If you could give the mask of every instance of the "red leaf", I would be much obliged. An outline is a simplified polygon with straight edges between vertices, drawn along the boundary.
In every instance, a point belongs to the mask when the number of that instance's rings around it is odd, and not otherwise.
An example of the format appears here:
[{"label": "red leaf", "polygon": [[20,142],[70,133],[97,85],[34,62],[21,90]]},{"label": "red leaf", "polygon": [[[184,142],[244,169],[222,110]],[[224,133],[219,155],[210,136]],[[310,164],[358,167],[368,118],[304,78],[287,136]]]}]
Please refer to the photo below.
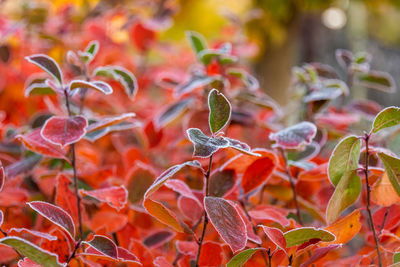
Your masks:
[{"label": "red leaf", "polygon": [[156,258],[153,262],[153,264],[157,267],[173,267],[173,265],[168,262],[164,257],[160,256]]},{"label": "red leaf", "polygon": [[5,180],[5,173],[4,168],[2,165],[0,168],[0,192],[1,192],[4,186]]},{"label": "red leaf", "polygon": [[193,198],[188,198],[183,196],[179,196],[178,201],[178,206],[181,211],[183,215],[193,222],[197,222],[200,219],[204,212],[203,211],[203,207],[198,205],[198,202],[192,199]]},{"label": "red leaf", "polygon": [[41,130],[41,134],[43,138],[53,144],[58,145],[64,146],[75,143],[81,139],[86,133],[87,121],[85,117],[81,116],[65,117],[53,116],[46,121]]},{"label": "red leaf", "polygon": [[[61,172],[57,177],[55,201],[57,205],[63,209],[69,214],[70,214],[76,224],[78,223],[78,217],[77,200],[75,194],[71,191],[70,187],[71,183],[70,179],[65,175]],[[84,211],[84,207],[85,206],[81,205],[81,210],[82,214],[86,214],[82,211]]]},{"label": "red leaf", "polygon": [[254,161],[246,170],[243,176],[241,183],[243,189],[244,189],[245,194],[255,189],[267,181],[267,180],[275,169],[277,161],[275,156],[272,152],[269,156],[265,156]]},{"label": "red leaf", "polygon": [[[28,233],[31,235],[42,238],[46,239],[50,241],[58,240],[57,239],[57,237],[49,234],[47,233],[37,231],[28,229],[26,228],[12,228],[8,231],[9,233],[14,232],[20,233],[24,232]],[[13,234],[16,235],[18,236],[18,234]]]},{"label": "red leaf", "polygon": [[246,244],[247,240],[246,227],[241,217],[235,208],[226,200],[221,198],[213,197],[205,197],[204,202],[205,208],[209,218],[214,227],[217,231],[221,237],[231,248],[235,252],[244,248]]},{"label": "red leaf", "polygon": [[70,237],[63,231],[57,228],[53,228],[50,232],[51,235],[57,237],[57,239],[55,240],[50,240],[44,239],[41,244],[41,248],[46,249],[44,250],[50,251],[57,254],[60,262],[66,262],[68,259],[72,251],[72,243]]},{"label": "red leaf", "polygon": [[202,248],[200,254],[199,262],[199,266],[221,266],[223,261],[223,251],[221,245],[217,243],[209,241],[203,243]]},{"label": "red leaf", "polygon": [[96,199],[102,202],[105,202],[112,207],[118,210],[118,211],[121,209],[126,206],[128,193],[124,186],[115,186],[107,188],[106,188],[88,191],[84,190],[80,190],[80,194],[83,196],[87,195]]},{"label": "red leaf", "polygon": [[249,214],[253,219],[258,220],[268,220],[276,222],[283,226],[288,226],[291,222],[286,218],[287,212],[284,211],[272,206],[260,206],[255,210],[253,210],[249,211]]},{"label": "red leaf", "polygon": [[162,245],[169,241],[174,237],[174,233],[170,232],[172,231],[163,230],[159,230],[151,234],[144,239],[143,244],[150,248],[154,248]]},{"label": "red leaf", "polygon": [[40,135],[41,129],[35,129],[28,133],[23,135],[17,135],[16,138],[17,139],[23,143],[26,148],[32,151],[49,157],[56,158],[67,159],[65,155],[67,153],[59,146],[51,143],[46,140]]},{"label": "red leaf", "polygon": [[28,258],[25,257],[23,260],[19,260],[18,262],[18,266],[21,267],[42,267],[41,265],[36,263],[36,262],[33,261]]},{"label": "red leaf", "polygon": [[192,191],[185,182],[177,179],[169,179],[165,184],[165,186],[171,189],[185,197],[193,199],[199,206],[201,210],[202,209],[202,205],[198,198],[194,195]]},{"label": "red leaf", "polygon": [[75,235],[75,226],[71,216],[65,211],[59,207],[56,206],[45,202],[39,201],[33,201],[27,203],[30,207],[49,220],[55,224],[59,226],[65,230],[70,234],[73,239]]},{"label": "red leaf", "polygon": [[118,259],[123,262],[127,262],[136,263],[140,264],[140,262],[138,258],[135,255],[124,248],[120,247],[118,247]]},{"label": "red leaf", "polygon": [[145,51],[149,49],[152,43],[153,44],[154,42],[156,37],[156,33],[146,25],[145,24],[141,22],[136,22],[138,23],[134,24],[130,30],[130,34],[133,42],[137,48],[141,51]]},{"label": "red leaf", "polygon": [[190,241],[185,241],[177,240],[176,243],[176,247],[179,252],[180,253],[184,255],[189,255],[195,257],[198,249],[198,246],[196,242]]},{"label": "red leaf", "polygon": [[81,242],[87,244],[93,248],[97,251],[106,256],[108,256],[114,259],[118,259],[118,251],[117,247],[113,241],[107,237],[106,236],[98,235],[94,235],[91,241],[86,241]]},{"label": "red leaf", "polygon": [[278,247],[284,250],[286,250],[286,240],[281,230],[277,228],[260,225],[262,228],[264,232],[273,243]]}]

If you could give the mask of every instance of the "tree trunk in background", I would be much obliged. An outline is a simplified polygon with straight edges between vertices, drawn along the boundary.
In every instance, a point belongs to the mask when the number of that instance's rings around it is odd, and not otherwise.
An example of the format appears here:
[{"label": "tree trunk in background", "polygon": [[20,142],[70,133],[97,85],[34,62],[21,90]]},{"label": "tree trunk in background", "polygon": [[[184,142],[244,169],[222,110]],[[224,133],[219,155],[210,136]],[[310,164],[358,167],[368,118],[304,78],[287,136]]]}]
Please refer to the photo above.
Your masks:
[{"label": "tree trunk in background", "polygon": [[256,66],[257,77],[260,81],[261,87],[268,95],[282,105],[288,104],[289,98],[289,90],[291,82],[291,71],[296,61],[296,38],[300,29],[296,23],[292,23],[288,28],[287,38],[282,43],[273,45],[267,42],[265,52],[260,58],[259,62]]}]

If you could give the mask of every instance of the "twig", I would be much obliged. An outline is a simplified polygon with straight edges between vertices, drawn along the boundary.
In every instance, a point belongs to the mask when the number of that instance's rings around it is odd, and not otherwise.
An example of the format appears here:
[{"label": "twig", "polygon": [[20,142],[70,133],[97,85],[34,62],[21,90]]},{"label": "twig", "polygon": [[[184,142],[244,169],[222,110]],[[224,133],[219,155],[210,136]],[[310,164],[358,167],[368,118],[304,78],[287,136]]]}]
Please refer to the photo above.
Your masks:
[{"label": "twig", "polygon": [[376,248],[379,264],[380,267],[382,267],[382,261],[380,253],[379,245],[379,241],[376,233],[371,211],[370,206],[370,191],[371,191],[368,179],[369,156],[369,144],[370,134],[366,133],[365,134],[364,138],[366,150],[365,162],[365,166],[364,170],[365,174],[365,180],[367,192],[366,193],[367,202],[366,207],[368,215],[369,223],[374,237]]},{"label": "twig", "polygon": [[284,151],[282,148],[278,148],[281,153],[284,160],[285,167],[285,171],[288,176],[292,191],[293,195],[293,200],[295,204],[296,211],[296,215],[300,224],[303,225],[303,221],[302,220],[299,206],[297,198],[297,196],[294,179],[291,174],[290,171],[289,167],[287,164],[286,156]]},{"label": "twig", "polygon": [[[208,216],[206,210],[204,210],[204,220],[202,234],[199,241],[199,245],[197,254],[195,266],[198,267],[202,245],[204,238],[206,230],[208,223]],[[205,175],[206,182],[205,189],[205,197],[207,197],[209,193],[209,177],[211,172],[212,162],[212,156],[213,158],[212,154],[209,159],[209,164],[208,169]]]}]

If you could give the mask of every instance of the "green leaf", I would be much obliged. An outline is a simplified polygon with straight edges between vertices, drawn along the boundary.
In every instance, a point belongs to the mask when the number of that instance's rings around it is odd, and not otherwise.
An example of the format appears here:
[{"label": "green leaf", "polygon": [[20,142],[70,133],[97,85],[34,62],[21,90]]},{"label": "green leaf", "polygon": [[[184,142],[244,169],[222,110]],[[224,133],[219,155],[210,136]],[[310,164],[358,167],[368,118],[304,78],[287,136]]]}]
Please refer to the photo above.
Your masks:
[{"label": "green leaf", "polygon": [[244,265],[253,255],[256,252],[260,250],[266,250],[263,248],[252,248],[245,250],[236,255],[227,263],[226,267],[240,267]]},{"label": "green leaf", "polygon": [[63,265],[58,262],[58,256],[43,249],[30,242],[19,237],[11,236],[0,239],[0,243],[11,247],[18,251],[21,254],[25,256],[39,264],[43,266],[50,267],[58,267]]},{"label": "green leaf", "polygon": [[376,133],[385,128],[391,127],[399,124],[400,122],[400,108],[391,106],[393,107],[388,107],[384,109],[380,112],[377,115],[374,120],[371,132]]},{"label": "green leaf", "polygon": [[205,39],[200,33],[193,31],[186,31],[186,36],[191,45],[193,50],[196,54],[197,55],[202,51],[206,49],[207,45]]},{"label": "green leaf", "polygon": [[61,69],[54,59],[46,55],[42,54],[37,54],[26,57],[27,60],[32,63],[39,67],[43,70],[47,72],[47,73],[58,81],[61,86],[63,82]]},{"label": "green leaf", "polygon": [[209,115],[209,124],[212,134],[216,133],[226,126],[230,118],[231,114],[231,105],[225,96],[217,90],[215,89],[210,91],[208,98],[208,103],[210,112]]},{"label": "green leaf", "polygon": [[360,178],[357,174],[357,170],[351,170],[344,173],[339,182],[328,204],[326,212],[326,219],[328,224],[335,222],[342,212],[351,205],[356,202],[361,192],[361,182]]},{"label": "green leaf", "polygon": [[361,141],[358,137],[354,136],[348,136],[340,141],[335,148],[330,158],[328,166],[328,176],[331,182],[336,186],[337,186],[340,180],[345,172],[357,169],[358,167],[359,158],[361,146]]},{"label": "green leaf", "polygon": [[393,263],[399,263],[400,261],[400,252],[395,252],[393,256]]},{"label": "green leaf", "polygon": [[400,196],[400,159],[393,157],[382,152],[378,153],[379,159],[380,158],[384,165],[390,181],[393,187],[399,196]]},{"label": "green leaf", "polygon": [[73,80],[69,85],[69,90],[72,91],[78,89],[91,89],[96,90],[107,95],[111,94],[113,91],[112,87],[106,83],[101,81],[96,81],[90,82],[79,80]]},{"label": "green leaf", "polygon": [[358,84],[365,87],[382,91],[389,93],[394,93],[396,90],[396,88],[394,80],[388,73],[376,71],[370,71],[367,73],[363,73],[359,74],[356,76],[356,80],[357,84]]},{"label": "green leaf", "polygon": [[34,95],[48,95],[55,94],[55,91],[46,83],[32,83],[26,88],[24,93],[25,97],[31,96]]},{"label": "green leaf", "polygon": [[335,235],[334,235],[328,231],[322,229],[318,229],[311,227],[302,227],[304,228],[300,228],[294,229],[284,233],[284,236],[286,240],[286,244],[288,248],[289,247],[300,245],[311,240],[312,239],[320,239],[321,241],[328,242],[333,241],[336,239]]},{"label": "green leaf", "polygon": [[137,80],[136,79],[134,75],[128,70],[124,68],[118,66],[113,68],[114,73],[118,81],[123,85],[128,96],[132,99],[134,98],[137,92],[138,88]]},{"label": "green leaf", "polygon": [[107,66],[105,67],[99,67],[94,70],[93,73],[94,76],[100,76],[113,79],[119,81],[123,86],[128,96],[132,99],[134,98],[137,92],[138,88],[138,86],[136,78],[130,71],[122,67],[118,66]]},{"label": "green leaf", "polygon": [[85,51],[78,51],[78,53],[81,58],[84,62],[88,64],[89,63],[93,60],[97,53],[99,49],[99,42],[96,40],[94,40],[90,42],[86,48]]}]

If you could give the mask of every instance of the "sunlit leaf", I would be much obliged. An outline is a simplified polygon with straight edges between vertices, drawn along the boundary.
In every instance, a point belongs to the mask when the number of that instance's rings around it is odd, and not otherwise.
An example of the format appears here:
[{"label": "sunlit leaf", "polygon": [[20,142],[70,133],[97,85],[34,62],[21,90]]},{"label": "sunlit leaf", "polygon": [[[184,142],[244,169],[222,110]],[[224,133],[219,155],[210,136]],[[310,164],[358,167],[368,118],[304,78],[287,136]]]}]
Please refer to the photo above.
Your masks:
[{"label": "sunlit leaf", "polygon": [[269,138],[276,142],[276,146],[289,149],[297,149],[304,145],[310,144],[313,138],[315,137],[317,130],[316,126],[312,123],[308,122],[302,122],[287,128],[275,133],[270,134]]},{"label": "sunlit leaf", "polygon": [[147,190],[144,196],[146,198],[148,197],[156,191],[171,177],[185,166],[189,166],[202,169],[201,164],[197,161],[189,161],[182,164],[176,165],[171,167],[165,171],[159,176],[158,176],[154,182]]},{"label": "sunlit leaf", "polygon": [[94,198],[101,202],[105,202],[112,207],[118,210],[122,209],[126,204],[127,202],[128,193],[125,187],[123,186],[114,186],[110,187],[104,188],[88,191],[86,190],[81,190],[79,191],[81,195],[85,196],[86,195]]},{"label": "sunlit leaf", "polygon": [[43,54],[37,54],[26,57],[28,61],[36,65],[45,71],[57,81],[58,81],[59,85],[63,85],[62,73],[59,66],[58,65],[55,60],[48,56]]},{"label": "sunlit leaf", "polygon": [[58,145],[64,146],[75,143],[81,139],[86,133],[87,121],[85,117],[81,116],[63,117],[54,116],[49,119],[45,123],[41,130],[41,135],[44,139],[53,144]]},{"label": "sunlit leaf", "polygon": [[211,222],[223,240],[229,245],[231,249],[235,252],[244,248],[247,240],[246,227],[241,217],[235,208],[226,200],[221,198],[215,197],[205,197],[204,202],[205,208],[208,216]]},{"label": "sunlit leaf", "polygon": [[400,122],[400,108],[396,107],[387,107],[377,114],[373,122],[373,124],[371,132],[376,133],[382,129],[398,125]]},{"label": "sunlit leaf", "polygon": [[115,259],[118,259],[118,250],[116,245],[112,240],[105,236],[99,235],[94,235],[92,239],[89,241],[83,241],[82,243],[86,244],[92,247],[99,252],[105,255]]},{"label": "sunlit leaf", "polygon": [[209,115],[209,121],[210,129],[212,133],[216,133],[225,127],[229,121],[231,114],[231,105],[225,96],[217,90],[213,88],[210,92],[208,96],[208,104],[210,112]]},{"label": "sunlit leaf", "polygon": [[326,212],[326,219],[329,224],[334,222],[340,215],[344,210],[354,203],[358,198],[361,192],[361,182],[360,178],[355,170],[346,171],[341,178],[338,183],[334,192],[329,201]]},{"label": "sunlit leaf", "polygon": [[333,241],[335,240],[335,236],[331,233],[325,230],[311,227],[305,227],[301,228],[298,228],[288,231],[284,233],[284,236],[286,240],[287,247],[290,247],[304,244],[312,239],[318,239],[321,241]]},{"label": "sunlit leaf", "polygon": [[358,137],[354,136],[348,136],[340,141],[336,146],[331,155],[328,166],[328,175],[331,182],[336,186],[337,186],[345,172],[357,169],[358,168],[358,164],[361,146],[361,141]]},{"label": "sunlit leaf", "polygon": [[26,203],[29,205],[29,206],[41,215],[62,228],[68,232],[73,239],[75,235],[75,226],[72,218],[69,214],[59,207],[56,206],[45,202],[39,201],[34,201]]},{"label": "sunlit leaf", "polygon": [[5,238],[0,239],[0,243],[4,244],[13,248],[23,255],[27,257],[37,263],[43,266],[50,267],[55,267],[64,266],[59,263],[57,255],[50,252],[44,250],[28,241],[18,237],[13,236],[3,237]]},{"label": "sunlit leaf", "polygon": [[143,207],[145,208],[147,212],[161,222],[169,226],[178,232],[184,232],[184,231],[180,223],[175,214],[160,203],[147,198],[146,198],[143,203]]},{"label": "sunlit leaf", "polygon": [[81,80],[74,80],[70,82],[69,86],[69,90],[72,91],[79,89],[90,89],[98,91],[107,95],[114,93],[112,87],[108,84],[104,82],[100,81],[93,81],[89,82]]},{"label": "sunlit leaf", "polygon": [[384,165],[387,173],[387,175],[393,187],[399,196],[400,196],[400,159],[397,158],[381,152],[382,153],[378,153],[379,158],[380,158]]}]

